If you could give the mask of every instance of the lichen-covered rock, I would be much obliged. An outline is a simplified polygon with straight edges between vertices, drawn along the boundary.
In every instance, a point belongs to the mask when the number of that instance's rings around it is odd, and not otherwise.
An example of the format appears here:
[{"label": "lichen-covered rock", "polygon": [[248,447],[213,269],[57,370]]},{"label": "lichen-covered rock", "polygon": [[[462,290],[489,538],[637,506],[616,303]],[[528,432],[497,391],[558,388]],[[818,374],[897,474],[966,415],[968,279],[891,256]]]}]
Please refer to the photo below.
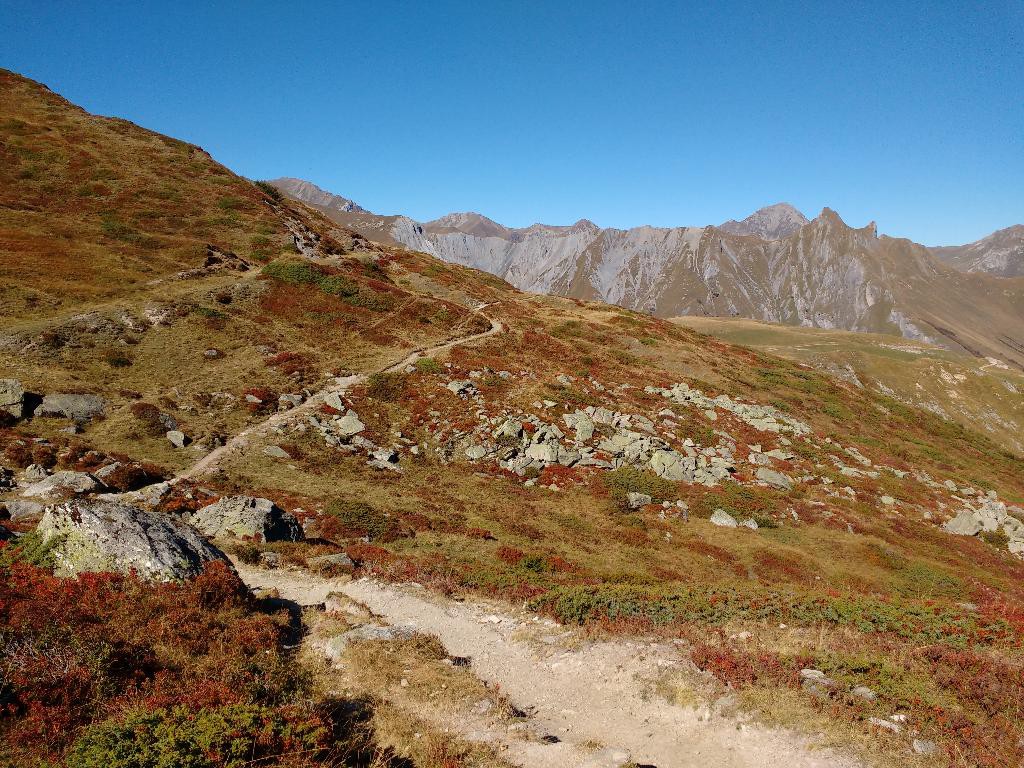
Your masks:
[{"label": "lichen-covered rock", "polygon": [[105,409],[105,401],[100,396],[88,394],[57,393],[46,395],[35,411],[35,416],[54,416],[67,418],[77,422],[85,422],[103,413]]},{"label": "lichen-covered rock", "polygon": [[21,419],[24,415],[25,393],[21,382],[15,379],[0,379],[0,414],[6,414],[15,419]]},{"label": "lichen-covered rock", "polygon": [[294,516],[278,507],[269,499],[244,496],[223,497],[224,498],[193,513],[188,521],[197,528],[211,537],[232,537],[258,539],[264,541],[297,541],[304,538],[302,527]]},{"label": "lichen-covered rock", "polygon": [[0,519],[6,516],[9,519],[14,522],[22,521],[41,516],[44,510],[44,505],[39,502],[9,499],[0,503]]},{"label": "lichen-covered rock", "polygon": [[166,432],[166,439],[176,448],[183,448],[188,444],[189,440],[186,434],[179,430],[170,430]]},{"label": "lichen-covered rock", "polygon": [[36,529],[46,540],[54,542],[55,571],[56,575],[73,577],[85,572],[135,572],[143,578],[159,581],[184,580],[198,575],[207,562],[226,559],[223,553],[204,539],[199,532],[175,519],[139,508],[125,502],[111,499],[72,500],[47,510]]},{"label": "lichen-covered rock", "polygon": [[627,504],[630,509],[639,509],[652,503],[652,498],[650,495],[631,491],[627,493]]},{"label": "lichen-covered rock", "polygon": [[38,497],[55,496],[68,493],[85,493],[95,490],[99,487],[99,483],[92,475],[83,472],[65,471],[59,471],[34,483],[24,490],[22,495],[26,497]]},{"label": "lichen-covered rock", "polygon": [[351,558],[346,553],[338,553],[314,557],[307,560],[307,564],[310,570],[326,575],[340,573],[346,573],[350,574],[354,571],[355,565]]}]

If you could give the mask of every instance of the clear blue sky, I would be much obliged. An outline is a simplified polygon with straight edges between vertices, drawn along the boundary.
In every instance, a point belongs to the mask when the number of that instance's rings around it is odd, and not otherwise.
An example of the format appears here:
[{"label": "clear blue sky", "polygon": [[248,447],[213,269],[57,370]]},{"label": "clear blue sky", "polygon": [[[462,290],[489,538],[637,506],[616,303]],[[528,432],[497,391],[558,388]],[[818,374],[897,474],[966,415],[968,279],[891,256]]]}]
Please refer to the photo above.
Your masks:
[{"label": "clear blue sky", "polygon": [[875,218],[881,231],[931,244],[961,243],[1024,220],[1024,1],[803,3],[421,2],[19,2],[0,0],[0,65],[37,79],[93,112],[126,117],[141,125],[197,143],[234,170],[250,177],[302,176],[381,213],[402,212],[424,221],[453,210],[478,210],[505,224],[566,223],[587,217],[604,226],[706,224],[744,216],[759,206],[785,199],[814,217],[826,204],[858,227]]}]

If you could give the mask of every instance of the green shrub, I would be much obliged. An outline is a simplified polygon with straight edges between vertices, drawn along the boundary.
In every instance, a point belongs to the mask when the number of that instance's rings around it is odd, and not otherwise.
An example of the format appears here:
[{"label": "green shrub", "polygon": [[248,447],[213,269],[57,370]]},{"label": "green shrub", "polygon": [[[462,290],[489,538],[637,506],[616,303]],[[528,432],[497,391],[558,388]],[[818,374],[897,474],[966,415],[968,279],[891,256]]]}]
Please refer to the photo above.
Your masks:
[{"label": "green shrub", "polygon": [[678,491],[676,484],[657,476],[650,471],[628,466],[624,466],[604,474],[602,478],[611,498],[621,507],[626,507],[628,494],[632,492],[646,494],[656,501],[673,499],[677,497]]},{"label": "green shrub", "polygon": [[275,764],[280,757],[299,754],[308,762],[327,749],[330,733],[317,717],[299,717],[300,711],[247,704],[237,704],[207,709],[193,710],[183,706],[130,713],[125,717],[89,726],[76,741],[66,757],[66,768],[233,768],[242,766]]},{"label": "green shrub", "polygon": [[193,309],[194,313],[207,319],[220,320],[226,319],[228,317],[225,313],[213,308],[202,306],[198,306]]},{"label": "green shrub", "polygon": [[989,544],[999,549],[1005,549],[1008,547],[1009,539],[1006,533],[1000,529],[993,531],[986,531],[981,533],[980,537]]},{"label": "green shrub", "polygon": [[919,600],[899,600],[885,601],[865,596],[835,596],[800,590],[757,590],[746,588],[685,586],[666,588],[617,585],[604,587],[582,586],[559,587],[533,600],[531,609],[548,611],[564,622],[582,624],[597,620],[645,620],[656,625],[676,623],[718,626],[731,621],[784,622],[797,626],[835,625],[851,627],[862,633],[885,633],[920,643],[940,643],[956,647],[966,647],[968,643],[992,643],[1017,642],[1019,638],[1011,625],[1003,619],[982,616],[961,608]]},{"label": "green shrub", "polygon": [[253,183],[269,197],[275,201],[281,201],[283,197],[282,193],[275,187],[267,181],[258,180]]},{"label": "green shrub", "polygon": [[380,372],[370,376],[367,383],[366,393],[368,397],[385,402],[395,402],[404,397],[409,379],[406,374],[399,372],[388,373]]},{"label": "green shrub", "polygon": [[314,285],[324,293],[338,297],[347,304],[375,311],[385,311],[394,307],[394,300],[390,295],[362,288],[356,283],[344,275],[328,273],[309,263],[292,260],[276,260],[263,267],[262,274],[279,281],[295,285]]},{"label": "green shrub", "polygon": [[261,559],[262,551],[260,547],[256,544],[251,542],[244,542],[235,547],[235,554],[242,563],[250,565],[255,565],[259,563]]},{"label": "green shrub", "polygon": [[961,581],[940,568],[920,561],[916,561],[899,570],[899,574],[904,583],[896,588],[896,593],[906,597],[944,597],[954,599],[960,599],[965,597],[965,590]]},{"label": "green shrub", "polygon": [[372,541],[384,538],[395,528],[394,524],[388,515],[365,502],[352,500],[335,500],[328,504],[325,510],[325,514],[336,520],[342,527],[341,534],[351,537],[366,537]]},{"label": "green shrub", "polygon": [[218,199],[217,205],[221,210],[230,211],[236,210],[240,208],[244,205],[244,201],[236,197],[223,197]]},{"label": "green shrub", "polygon": [[696,517],[709,518],[716,508],[721,508],[737,519],[753,518],[759,525],[766,528],[777,527],[773,519],[774,515],[786,502],[785,494],[771,489],[744,486],[737,483],[727,483],[714,491],[702,494],[691,503],[691,510]]},{"label": "green shrub", "polygon": [[0,571],[5,570],[15,563],[21,563],[49,570],[53,568],[55,564],[54,551],[62,540],[62,536],[53,536],[46,540],[38,531],[33,530],[0,547]]},{"label": "green shrub", "polygon": [[104,356],[105,361],[109,366],[117,368],[128,367],[133,364],[132,358],[120,350],[115,349],[113,350],[109,350]]},{"label": "green shrub", "polygon": [[415,365],[418,372],[425,374],[438,374],[444,372],[444,368],[438,361],[433,358],[428,357],[424,357],[417,360]]}]

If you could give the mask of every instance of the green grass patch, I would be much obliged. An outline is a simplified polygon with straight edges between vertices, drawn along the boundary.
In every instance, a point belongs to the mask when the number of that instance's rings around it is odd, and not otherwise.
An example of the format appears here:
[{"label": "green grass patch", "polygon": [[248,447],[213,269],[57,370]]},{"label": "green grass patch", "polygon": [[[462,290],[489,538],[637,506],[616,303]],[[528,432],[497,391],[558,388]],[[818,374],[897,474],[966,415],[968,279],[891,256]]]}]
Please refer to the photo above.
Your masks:
[{"label": "green grass patch", "polygon": [[864,596],[835,596],[796,591],[755,590],[748,587],[691,587],[573,586],[558,588],[533,600],[531,606],[535,610],[545,610],[565,622],[579,624],[602,620],[645,620],[656,626],[676,623],[719,626],[731,621],[782,622],[796,626],[832,625],[849,627],[866,634],[890,634],[918,643],[940,643],[963,649],[972,643],[989,644],[1016,640],[1011,624],[1001,619],[990,619],[958,607],[938,605],[929,601],[897,600],[886,601]]}]

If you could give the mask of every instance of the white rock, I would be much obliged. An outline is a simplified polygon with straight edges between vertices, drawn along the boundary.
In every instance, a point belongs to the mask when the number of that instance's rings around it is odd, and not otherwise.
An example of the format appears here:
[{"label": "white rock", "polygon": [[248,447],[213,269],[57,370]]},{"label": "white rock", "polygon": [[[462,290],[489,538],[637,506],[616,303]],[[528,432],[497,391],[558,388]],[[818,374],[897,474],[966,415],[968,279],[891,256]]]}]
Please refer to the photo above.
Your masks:
[{"label": "white rock", "polygon": [[735,518],[722,509],[719,508],[714,510],[709,520],[713,524],[717,526],[728,527],[737,527],[738,524]]}]

